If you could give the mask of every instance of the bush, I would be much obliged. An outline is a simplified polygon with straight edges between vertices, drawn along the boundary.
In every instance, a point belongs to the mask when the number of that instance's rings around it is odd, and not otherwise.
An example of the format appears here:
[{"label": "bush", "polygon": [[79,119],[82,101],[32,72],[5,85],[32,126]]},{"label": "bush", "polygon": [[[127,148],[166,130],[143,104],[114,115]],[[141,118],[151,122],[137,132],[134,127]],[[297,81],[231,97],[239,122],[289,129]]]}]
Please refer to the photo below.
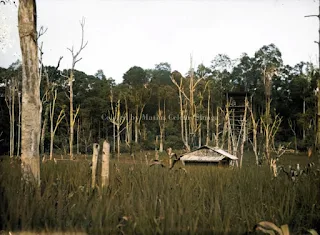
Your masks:
[{"label": "bush", "polygon": [[171,136],[167,136],[164,143],[165,146],[164,147],[165,149],[171,147],[173,149],[183,149],[184,147],[184,145],[181,139],[181,137],[176,136],[172,135]]}]

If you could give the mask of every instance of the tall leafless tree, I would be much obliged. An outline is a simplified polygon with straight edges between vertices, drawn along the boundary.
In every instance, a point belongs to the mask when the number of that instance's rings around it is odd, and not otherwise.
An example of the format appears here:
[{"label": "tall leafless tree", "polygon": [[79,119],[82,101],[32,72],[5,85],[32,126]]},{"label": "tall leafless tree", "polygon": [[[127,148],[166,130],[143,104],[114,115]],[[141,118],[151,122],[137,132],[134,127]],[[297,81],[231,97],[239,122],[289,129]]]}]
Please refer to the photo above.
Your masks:
[{"label": "tall leafless tree", "polygon": [[83,18],[81,22],[80,21],[82,35],[81,33],[81,42],[80,47],[78,51],[75,51],[73,45],[72,48],[66,48],[71,52],[72,58],[72,65],[69,76],[65,76],[63,77],[67,77],[69,85],[69,97],[70,108],[69,113],[70,111],[69,122],[70,129],[69,146],[69,151],[70,159],[74,159],[73,152],[74,132],[74,126],[80,107],[76,107],[76,111],[74,114],[73,93],[73,89],[74,73],[75,65],[83,58],[79,57],[79,56],[83,49],[87,46],[88,42],[84,42],[84,33],[85,19]]}]

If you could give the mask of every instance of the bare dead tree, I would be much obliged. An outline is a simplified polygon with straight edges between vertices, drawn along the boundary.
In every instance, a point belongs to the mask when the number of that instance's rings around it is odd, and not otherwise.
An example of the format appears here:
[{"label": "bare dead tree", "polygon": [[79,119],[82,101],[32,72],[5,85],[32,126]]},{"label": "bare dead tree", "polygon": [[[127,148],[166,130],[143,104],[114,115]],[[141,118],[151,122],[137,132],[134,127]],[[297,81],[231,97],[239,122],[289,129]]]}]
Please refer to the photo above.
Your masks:
[{"label": "bare dead tree", "polygon": [[[116,104],[113,104],[113,93],[111,90],[110,101],[111,105],[111,109],[110,122],[114,124],[116,128],[117,132],[117,157],[119,162],[120,156],[120,128],[123,123],[124,123],[125,119],[126,118],[122,116],[121,111],[121,102],[119,98]],[[114,133],[114,139],[115,137],[115,131]]]},{"label": "bare dead tree", "polygon": [[55,91],[52,93],[54,93],[52,101],[49,106],[50,124],[50,160],[54,159],[53,158],[53,147],[55,134],[58,127],[61,122],[65,116],[65,112],[62,108],[58,116],[55,125],[54,122],[55,104],[56,103],[57,95],[57,90],[56,88],[55,90],[53,86],[51,89]]},{"label": "bare dead tree", "polygon": [[265,156],[269,164],[270,164],[271,159],[270,154],[271,144],[273,143],[275,136],[278,131],[279,128],[282,121],[282,118],[279,117],[279,115],[276,115],[272,123],[269,122],[271,121],[265,121],[263,117],[261,119],[261,123],[263,127],[265,137],[267,140],[265,142],[269,144],[265,146],[265,151],[266,155]]},{"label": "bare dead tree", "polygon": [[171,76],[171,80],[173,83],[178,89],[179,95],[180,113],[180,121],[181,137],[184,144],[187,150],[190,151],[190,147],[187,138],[185,137],[184,117],[184,113],[183,102],[184,104],[183,96],[187,97],[186,96],[185,94],[183,95],[184,92],[183,87],[183,79],[181,75],[182,74],[178,74],[181,76],[179,84],[176,81],[172,73]]},{"label": "bare dead tree", "polygon": [[256,161],[256,165],[259,165],[259,153],[258,149],[257,132],[259,123],[259,119],[257,122],[254,116],[253,112],[250,106],[249,105],[248,109],[250,113],[251,118],[252,130],[253,140],[249,139],[250,142],[253,148],[253,153],[254,151]]},{"label": "bare dead tree", "polygon": [[[220,148],[223,149],[224,149],[224,147],[226,136],[228,132],[228,128],[229,116],[229,112],[224,112],[223,128],[222,135],[221,144]],[[226,109],[228,109],[229,103],[226,104]],[[229,146],[228,149],[229,151]]]},{"label": "bare dead tree", "polygon": [[[17,150],[16,155],[19,159],[20,155],[21,141],[21,116],[22,106],[21,102],[22,104],[21,95],[22,95],[20,90],[18,88],[17,94],[18,92],[18,125],[17,142]],[[18,86],[19,88],[19,83]]]},{"label": "bare dead tree", "polygon": [[264,118],[264,122],[265,144],[265,153],[267,160],[268,158],[268,163],[270,163],[270,137],[269,139],[270,134],[270,130],[272,119],[270,112],[271,101],[271,97],[272,79],[275,74],[277,74],[277,68],[274,66],[265,66],[262,70],[263,76],[263,80],[265,88],[265,100],[266,106]]},{"label": "bare dead tree", "polygon": [[126,136],[125,140],[127,147],[131,147],[132,139],[132,114],[129,113],[128,100],[126,96],[125,98],[125,108],[126,116],[125,114],[126,118]]},{"label": "bare dead tree", "polygon": [[220,129],[219,117],[220,113],[219,110],[221,110],[221,108],[217,107],[216,110],[215,128],[215,146],[218,147],[219,147],[219,138],[221,133],[219,129]]},{"label": "bare dead tree", "polygon": [[81,42],[80,47],[77,52],[76,50],[75,52],[73,45],[72,48],[66,48],[71,52],[72,58],[72,65],[69,76],[67,76],[67,77],[69,84],[69,91],[70,111],[70,115],[69,126],[70,130],[69,145],[69,151],[70,159],[74,159],[73,152],[74,129],[74,126],[77,115],[80,109],[79,105],[76,110],[76,113],[74,113],[73,98],[73,91],[74,71],[75,67],[77,63],[81,60],[82,60],[82,57],[78,58],[83,49],[87,46],[88,42],[88,41],[84,42],[84,32],[85,20],[83,17],[81,23],[80,21],[82,35],[81,33]]},{"label": "bare dead tree", "polygon": [[[170,77],[173,83],[178,89],[179,94],[180,112],[181,137],[187,151],[190,151],[190,145],[188,135],[193,139],[193,138],[199,130],[199,126],[197,124],[197,112],[196,105],[194,99],[196,88],[199,84],[204,78],[204,75],[197,79],[195,79],[193,66],[192,65],[192,56],[190,56],[190,67],[188,85],[187,83],[188,90],[188,94],[184,91],[185,87],[183,82],[185,80],[179,72],[180,80],[179,85],[177,81],[176,82],[173,72]],[[187,119],[189,119],[189,126],[187,126]],[[188,114],[190,118],[185,118]]]},{"label": "bare dead tree", "polygon": [[206,128],[206,143],[207,147],[209,145],[210,137],[210,108],[211,98],[210,89],[208,89],[208,94],[207,109],[207,113]]},{"label": "bare dead tree", "polygon": [[14,154],[15,138],[15,98],[17,82],[15,77],[10,77],[12,78],[8,80],[6,84],[5,97],[5,101],[9,111],[10,129],[10,145],[9,152],[10,158],[13,158]]},{"label": "bare dead tree", "polygon": [[247,97],[245,99],[245,110],[243,115],[243,119],[241,123],[241,130],[239,136],[241,136],[241,142],[239,151],[240,163],[240,168],[242,167],[244,155],[244,145],[246,140],[247,134],[247,112],[249,105],[249,103]]},{"label": "bare dead tree", "polygon": [[160,101],[159,99],[158,106],[158,110],[157,114],[158,118],[158,123],[160,132],[160,136],[159,151],[161,154],[163,151],[163,144],[164,134],[166,122],[166,110],[165,101],[164,99],[163,109],[161,109],[161,106]]},{"label": "bare dead tree", "polygon": [[[134,95],[135,105],[135,113],[134,126],[135,132],[134,130],[135,138],[135,143],[138,143],[139,139],[139,135],[141,135],[141,129],[140,129],[143,112],[146,105],[146,100],[150,98],[151,94],[151,92],[150,88],[148,88],[147,84],[145,84],[142,89],[141,88],[135,96]],[[146,137],[146,133],[144,132],[142,136],[144,140]]]},{"label": "bare dead tree", "polygon": [[[46,79],[45,91],[43,96],[42,99],[42,105],[44,105],[45,106],[44,119],[42,123],[41,135],[40,140],[40,152],[43,156],[44,152],[44,142],[47,129],[48,122],[49,118],[50,106],[52,102],[54,89],[52,88],[56,85],[51,82],[50,81],[48,72],[46,68],[43,68],[43,73]],[[43,51],[42,50],[42,44],[39,50],[41,55],[40,62],[41,67],[43,67],[42,60]],[[61,56],[58,61],[55,71],[57,71],[60,65],[60,61],[64,58]],[[40,70],[40,76],[42,76],[42,72]]]}]

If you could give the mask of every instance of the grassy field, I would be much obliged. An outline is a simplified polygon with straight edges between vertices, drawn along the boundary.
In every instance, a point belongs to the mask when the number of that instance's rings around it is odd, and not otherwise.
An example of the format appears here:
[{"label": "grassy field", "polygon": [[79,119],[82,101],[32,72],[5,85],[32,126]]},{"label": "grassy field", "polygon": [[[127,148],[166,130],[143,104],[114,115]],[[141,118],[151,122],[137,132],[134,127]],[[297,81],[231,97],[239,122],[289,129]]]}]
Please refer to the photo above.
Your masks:
[{"label": "grassy field", "polygon": [[[110,186],[103,190],[98,187],[94,190],[91,189],[91,178],[90,159],[81,159],[77,161],[59,160],[57,164],[49,161],[43,164],[41,170],[42,181],[40,190],[21,181],[20,166],[18,162],[4,158],[0,164],[0,230],[7,231],[45,231],[49,232],[60,231],[84,232],[92,234],[245,234],[252,231],[255,224],[264,220],[273,222],[278,225],[288,224],[292,234],[305,234],[307,229],[312,228],[320,232],[320,177],[313,174],[299,177],[294,183],[284,176],[273,179],[270,170],[267,166],[258,167],[253,165],[254,159],[251,154],[247,152],[244,166],[241,170],[229,168],[220,168],[209,166],[193,166],[181,168],[180,162],[171,171],[167,168],[149,167],[145,162],[144,153],[140,153],[134,160],[122,154],[120,163],[116,159],[112,159]],[[280,163],[286,165],[299,163],[302,167],[309,162],[305,154],[283,156]],[[164,154],[160,156],[167,165],[167,158]]]}]

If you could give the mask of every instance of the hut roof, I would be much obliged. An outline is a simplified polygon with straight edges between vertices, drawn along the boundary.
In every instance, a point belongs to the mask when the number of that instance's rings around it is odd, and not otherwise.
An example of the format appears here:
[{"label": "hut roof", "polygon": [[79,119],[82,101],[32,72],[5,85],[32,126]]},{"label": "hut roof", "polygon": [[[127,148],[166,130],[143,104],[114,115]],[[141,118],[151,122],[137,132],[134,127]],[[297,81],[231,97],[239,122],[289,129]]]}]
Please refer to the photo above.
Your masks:
[{"label": "hut roof", "polygon": [[225,151],[217,147],[203,146],[201,147],[188,153],[183,154],[180,159],[184,162],[185,161],[189,161],[208,162],[218,162],[227,158],[227,159],[234,160],[238,160],[237,156],[232,155]]}]

